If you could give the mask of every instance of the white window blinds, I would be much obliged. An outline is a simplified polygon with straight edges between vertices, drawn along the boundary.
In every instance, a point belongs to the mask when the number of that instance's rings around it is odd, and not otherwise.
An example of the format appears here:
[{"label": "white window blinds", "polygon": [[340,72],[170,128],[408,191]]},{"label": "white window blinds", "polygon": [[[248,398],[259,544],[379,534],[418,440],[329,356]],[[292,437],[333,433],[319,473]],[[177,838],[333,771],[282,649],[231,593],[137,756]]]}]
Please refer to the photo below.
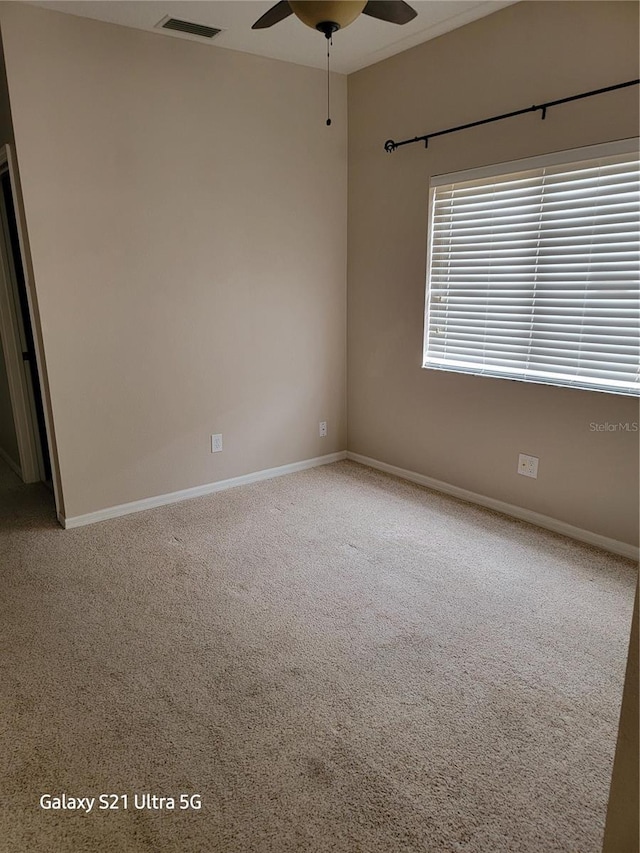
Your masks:
[{"label": "white window blinds", "polygon": [[[449,370],[637,395],[640,391],[639,371],[640,165],[636,147],[635,153],[611,153],[567,163],[567,153],[540,159],[540,165],[526,160],[527,169],[507,172],[498,166],[491,174],[465,173],[465,180],[452,175],[432,180],[424,366]],[[603,150],[604,145],[583,151]]]}]

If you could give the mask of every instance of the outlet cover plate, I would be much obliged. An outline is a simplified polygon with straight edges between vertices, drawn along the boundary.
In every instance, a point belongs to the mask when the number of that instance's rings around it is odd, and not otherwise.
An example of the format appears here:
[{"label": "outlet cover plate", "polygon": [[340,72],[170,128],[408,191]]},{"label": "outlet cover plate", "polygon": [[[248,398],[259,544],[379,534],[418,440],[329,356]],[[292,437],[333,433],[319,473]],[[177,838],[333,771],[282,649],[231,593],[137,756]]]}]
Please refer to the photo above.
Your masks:
[{"label": "outlet cover plate", "polygon": [[221,452],[223,448],[222,434],[216,434],[211,436],[211,453]]},{"label": "outlet cover plate", "polygon": [[518,463],[518,474],[532,478],[537,478],[539,458],[537,457],[524,454],[519,454]]},{"label": "outlet cover plate", "polygon": [[321,421],[323,422],[319,422],[319,433],[320,437],[326,437],[327,435],[327,422],[325,421]]}]

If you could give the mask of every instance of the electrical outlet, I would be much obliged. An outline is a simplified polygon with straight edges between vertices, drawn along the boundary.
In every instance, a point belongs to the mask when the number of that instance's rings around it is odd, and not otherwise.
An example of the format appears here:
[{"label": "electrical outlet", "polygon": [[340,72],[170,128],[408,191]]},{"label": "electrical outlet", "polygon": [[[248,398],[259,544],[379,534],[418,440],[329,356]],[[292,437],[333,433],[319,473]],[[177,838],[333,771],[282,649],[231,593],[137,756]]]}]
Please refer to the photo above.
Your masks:
[{"label": "electrical outlet", "polygon": [[537,478],[539,458],[523,454],[519,454],[518,463],[518,474],[532,478]]},{"label": "electrical outlet", "polygon": [[320,437],[326,437],[327,435],[327,421],[323,421],[319,423],[319,433]]},{"label": "electrical outlet", "polygon": [[211,436],[211,453],[221,452],[223,449],[223,439],[222,434],[216,434]]}]

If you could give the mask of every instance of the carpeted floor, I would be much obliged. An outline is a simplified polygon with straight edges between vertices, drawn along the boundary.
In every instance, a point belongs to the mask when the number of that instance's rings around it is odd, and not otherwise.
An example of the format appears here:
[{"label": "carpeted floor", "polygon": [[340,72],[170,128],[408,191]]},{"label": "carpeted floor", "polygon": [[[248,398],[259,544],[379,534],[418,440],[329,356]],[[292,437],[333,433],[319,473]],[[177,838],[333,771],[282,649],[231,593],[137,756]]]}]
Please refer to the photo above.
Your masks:
[{"label": "carpeted floor", "polygon": [[[3,465],[0,479],[1,635],[0,850],[5,853],[196,853],[598,853],[601,843],[622,688],[635,581],[633,563],[356,465],[344,462],[79,529],[62,532],[54,521],[51,496],[40,486],[24,487]],[[128,810],[41,810],[41,794],[73,797],[128,794]],[[135,809],[133,795],[201,794],[201,810]]]}]

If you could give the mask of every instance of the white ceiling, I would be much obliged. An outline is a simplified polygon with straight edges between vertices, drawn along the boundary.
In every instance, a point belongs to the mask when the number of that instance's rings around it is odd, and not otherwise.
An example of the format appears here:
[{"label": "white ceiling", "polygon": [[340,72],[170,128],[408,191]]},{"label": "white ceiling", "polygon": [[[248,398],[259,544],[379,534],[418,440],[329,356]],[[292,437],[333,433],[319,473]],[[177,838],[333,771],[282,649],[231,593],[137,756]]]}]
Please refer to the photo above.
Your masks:
[{"label": "white ceiling", "polygon": [[[303,24],[293,15],[271,28],[263,30],[251,30],[251,25],[276,2],[247,0],[40,0],[32,4],[58,11],[153,32],[160,37],[177,37],[206,42],[217,46],[318,68],[326,68],[325,38]],[[334,36],[331,60],[332,70],[347,74],[372,64],[512,4],[517,0],[408,0],[418,13],[414,20],[402,26],[387,23],[362,15],[352,24]],[[166,15],[224,30],[213,41],[155,29],[157,25]]]}]

